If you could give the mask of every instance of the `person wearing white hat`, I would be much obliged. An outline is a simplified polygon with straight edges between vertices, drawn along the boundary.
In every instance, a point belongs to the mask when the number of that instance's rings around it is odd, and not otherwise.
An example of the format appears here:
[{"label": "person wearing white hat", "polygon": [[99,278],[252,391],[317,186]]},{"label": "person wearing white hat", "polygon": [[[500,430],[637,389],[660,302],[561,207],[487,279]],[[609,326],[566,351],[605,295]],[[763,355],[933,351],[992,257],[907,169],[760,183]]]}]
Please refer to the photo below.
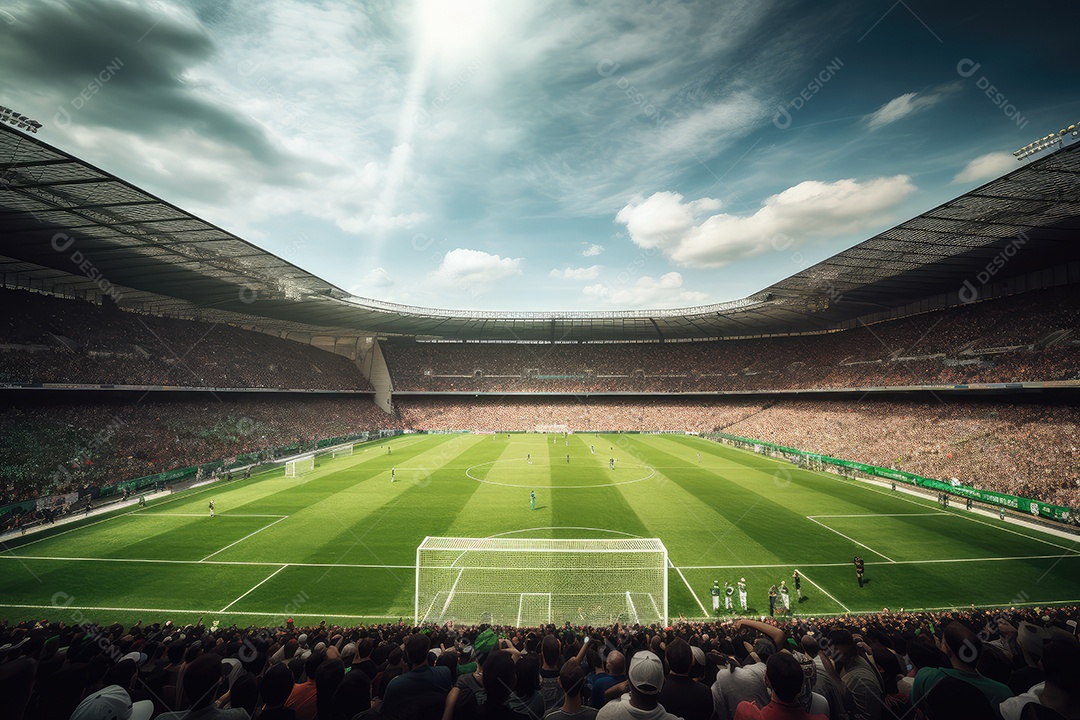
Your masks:
[{"label": "person wearing white hat", "polygon": [[665,676],[663,664],[659,657],[651,651],[641,650],[633,655],[629,664],[628,678],[630,693],[622,696],[619,701],[608,702],[597,713],[596,720],[681,720],[676,716],[668,713],[659,702],[659,694],[663,686]]},{"label": "person wearing white hat", "polygon": [[153,713],[153,702],[149,700],[144,700],[133,703],[127,691],[117,685],[110,685],[86,697],[76,708],[69,720],[149,720]]}]

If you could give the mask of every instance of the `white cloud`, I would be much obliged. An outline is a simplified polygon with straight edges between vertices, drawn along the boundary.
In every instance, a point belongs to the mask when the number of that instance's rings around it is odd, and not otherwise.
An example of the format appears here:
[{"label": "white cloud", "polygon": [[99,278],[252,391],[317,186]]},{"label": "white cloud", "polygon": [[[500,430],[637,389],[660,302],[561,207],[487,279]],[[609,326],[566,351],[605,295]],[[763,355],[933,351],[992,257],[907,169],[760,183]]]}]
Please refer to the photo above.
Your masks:
[{"label": "white cloud", "polygon": [[771,249],[784,250],[797,246],[810,236],[832,236],[860,231],[876,226],[886,219],[888,211],[916,189],[906,174],[872,179],[861,183],[851,178],[833,182],[805,181],[765,199],[760,209],[751,215],[707,214],[721,206],[718,200],[708,197],[684,203],[682,194],[661,191],[646,199],[629,203],[616,215],[616,222],[625,224],[635,245],[648,249],[657,249],[680,266],[715,267]]},{"label": "white cloud", "polygon": [[438,269],[428,275],[433,282],[443,285],[453,285],[472,288],[473,292],[478,294],[483,286],[517,275],[522,274],[521,266],[522,258],[507,258],[477,250],[457,248],[446,253]]},{"label": "white cloud", "polygon": [[954,84],[942,86],[926,92],[912,92],[901,95],[884,104],[877,110],[866,117],[867,123],[870,130],[874,130],[897,121],[907,116],[931,108],[958,90],[958,85]]},{"label": "white cloud", "polygon": [[583,290],[583,295],[588,301],[601,303],[603,305],[641,309],[658,309],[683,307],[702,304],[706,301],[706,293],[684,289],[682,275],[677,272],[670,272],[656,279],[646,276],[641,277],[632,285],[624,287],[616,287],[603,283],[587,286]]},{"label": "white cloud", "polygon": [[1015,169],[1018,165],[1016,158],[1009,152],[995,152],[980,156],[970,161],[953,179],[952,183],[963,183],[996,178],[1010,170]]},{"label": "white cloud", "polygon": [[364,296],[370,297],[372,292],[384,290],[394,285],[394,282],[387,271],[381,267],[376,267],[367,273],[361,280],[359,284],[355,289],[359,291],[357,294]]},{"label": "white cloud", "polygon": [[551,270],[550,277],[559,279],[576,280],[592,280],[597,278],[602,267],[599,265],[594,265],[589,267],[573,268],[567,268],[563,270],[555,269]]},{"label": "white cloud", "polygon": [[587,248],[581,254],[586,257],[592,257],[600,255],[604,251],[604,247],[598,244],[589,244]]}]

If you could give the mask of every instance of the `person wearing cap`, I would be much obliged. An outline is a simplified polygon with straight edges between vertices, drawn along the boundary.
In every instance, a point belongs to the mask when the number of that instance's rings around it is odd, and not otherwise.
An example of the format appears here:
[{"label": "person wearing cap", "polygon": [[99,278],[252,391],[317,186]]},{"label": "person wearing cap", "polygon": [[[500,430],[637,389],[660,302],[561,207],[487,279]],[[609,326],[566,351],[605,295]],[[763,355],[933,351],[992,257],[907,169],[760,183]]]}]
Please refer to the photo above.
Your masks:
[{"label": "person wearing cap", "polygon": [[640,650],[632,656],[628,672],[629,692],[617,701],[609,702],[600,709],[596,716],[596,720],[680,720],[679,717],[668,712],[659,701],[659,696],[664,684],[664,674],[663,663],[655,653],[647,650]]},{"label": "person wearing cap", "polygon": [[746,613],[748,609],[747,600],[746,579],[742,576],[737,585],[740,605],[743,613]]},{"label": "person wearing cap", "polygon": [[768,704],[760,708],[752,701],[743,701],[736,707],[735,720],[828,720],[828,715],[808,713],[797,700],[804,683],[804,673],[798,661],[790,653],[780,652],[770,656],[766,664],[765,680],[773,698]]},{"label": "person wearing cap", "polygon": [[714,615],[718,617],[720,613],[720,599],[721,591],[718,580],[714,580],[714,584],[711,589],[710,592],[712,599],[712,603]]},{"label": "person wearing cap", "polygon": [[86,697],[76,708],[69,720],[149,720],[153,713],[153,703],[147,699],[133,703],[127,691],[118,685],[110,685]]},{"label": "person wearing cap", "polygon": [[733,612],[733,602],[734,588],[729,581],[725,581],[724,596],[725,608],[725,612],[729,613]]},{"label": "person wearing cap", "polygon": [[1044,674],[1039,666],[1045,640],[1050,639],[1050,631],[1043,627],[1024,620],[1015,629],[1004,619],[997,623],[1003,640],[1011,635],[1015,641],[1015,646],[1019,648],[1019,655],[1024,664],[1013,671],[1007,683],[1014,694],[1020,695],[1044,680]]}]

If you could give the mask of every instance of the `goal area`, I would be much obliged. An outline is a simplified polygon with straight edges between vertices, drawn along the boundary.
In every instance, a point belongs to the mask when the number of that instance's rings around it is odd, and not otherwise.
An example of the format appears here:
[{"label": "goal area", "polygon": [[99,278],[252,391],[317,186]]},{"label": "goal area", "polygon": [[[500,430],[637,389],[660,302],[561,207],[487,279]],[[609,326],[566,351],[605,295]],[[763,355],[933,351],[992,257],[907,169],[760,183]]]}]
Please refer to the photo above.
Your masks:
[{"label": "goal area", "polygon": [[428,537],[417,547],[415,571],[415,623],[454,621],[460,623],[529,626],[568,622],[578,625],[604,625],[614,623],[667,623],[668,614],[667,551],[660,539],[548,539]]},{"label": "goal area", "polygon": [[315,467],[315,459],[313,454],[287,461],[285,465],[285,475],[288,477],[296,477],[301,474],[313,472]]}]

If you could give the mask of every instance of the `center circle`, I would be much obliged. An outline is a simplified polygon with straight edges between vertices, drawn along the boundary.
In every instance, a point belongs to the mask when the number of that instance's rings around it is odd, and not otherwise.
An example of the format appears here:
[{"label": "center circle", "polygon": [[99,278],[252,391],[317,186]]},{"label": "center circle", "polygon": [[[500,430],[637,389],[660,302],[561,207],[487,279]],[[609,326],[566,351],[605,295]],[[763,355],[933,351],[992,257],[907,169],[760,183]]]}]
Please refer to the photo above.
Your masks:
[{"label": "center circle", "polygon": [[[644,472],[640,477],[600,483],[570,485],[530,482],[534,474],[539,478],[539,473],[546,468],[555,468],[562,467],[557,463],[544,465],[538,464],[528,465],[525,461],[518,459],[501,459],[477,464],[466,468],[465,472],[467,476],[477,482],[505,487],[524,488],[530,488],[543,487],[551,490],[562,489],[587,489],[603,487],[611,487],[636,483],[652,478],[655,474],[655,469],[646,465],[630,464],[629,468],[638,468]],[[479,477],[472,472],[485,467],[511,463],[520,464],[516,469],[522,470],[517,482],[502,481]],[[550,481],[551,477],[545,473],[544,477]],[[504,472],[500,467],[499,476]],[[601,468],[597,472],[604,472]]]}]

